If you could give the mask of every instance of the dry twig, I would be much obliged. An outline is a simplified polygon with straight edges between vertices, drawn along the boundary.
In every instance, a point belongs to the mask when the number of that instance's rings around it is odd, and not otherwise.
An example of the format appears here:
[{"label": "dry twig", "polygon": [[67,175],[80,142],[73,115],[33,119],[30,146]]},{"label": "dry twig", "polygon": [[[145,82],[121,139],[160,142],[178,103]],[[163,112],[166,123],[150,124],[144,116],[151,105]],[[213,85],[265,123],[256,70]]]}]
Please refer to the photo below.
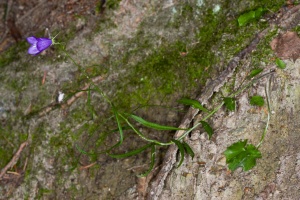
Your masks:
[{"label": "dry twig", "polygon": [[0,176],[0,181],[4,175],[5,173],[6,175],[7,170],[12,167],[16,164],[19,158],[21,153],[26,146],[28,145],[28,141],[24,142],[20,145],[20,146],[18,150],[15,154],[11,160],[1,171]]},{"label": "dry twig", "polygon": [[97,162],[95,162],[88,165],[79,167],[81,168],[79,169],[82,170],[87,169],[95,165]]}]

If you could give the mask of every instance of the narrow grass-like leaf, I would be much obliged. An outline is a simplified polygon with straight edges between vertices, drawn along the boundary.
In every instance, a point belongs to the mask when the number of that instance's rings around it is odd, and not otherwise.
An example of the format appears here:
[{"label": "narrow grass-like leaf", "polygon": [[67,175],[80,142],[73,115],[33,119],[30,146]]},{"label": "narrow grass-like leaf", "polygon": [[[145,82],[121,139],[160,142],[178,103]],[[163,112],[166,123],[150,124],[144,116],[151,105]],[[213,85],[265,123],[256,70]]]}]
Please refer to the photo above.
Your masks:
[{"label": "narrow grass-like leaf", "polygon": [[178,128],[176,127],[166,126],[150,122],[143,119],[142,118],[135,115],[131,114],[130,117],[141,124],[147,127],[152,128],[158,130],[187,130],[185,129]]},{"label": "narrow grass-like leaf", "polygon": [[210,140],[213,134],[213,130],[210,125],[206,122],[205,121],[201,121],[199,122],[203,125],[202,126],[207,133],[209,137]]},{"label": "narrow grass-like leaf", "polygon": [[231,111],[234,111],[235,109],[235,99],[230,97],[226,97],[224,98],[223,99],[223,100],[227,109]]},{"label": "narrow grass-like leaf", "polygon": [[264,100],[262,96],[252,96],[250,99],[250,104],[254,106],[263,106],[264,104]]},{"label": "narrow grass-like leaf", "polygon": [[251,71],[248,77],[248,78],[252,78],[259,74],[264,70],[262,69],[255,69]]},{"label": "narrow grass-like leaf", "polygon": [[144,140],[146,141],[160,145],[164,145],[164,146],[172,144],[171,142],[167,143],[163,143],[156,140],[153,140],[148,138],[138,130],[129,122],[127,118],[126,118],[122,115],[120,115],[130,127],[134,132]]},{"label": "narrow grass-like leaf", "polygon": [[188,105],[200,110],[205,112],[209,112],[209,110],[202,106],[199,101],[191,99],[185,98],[181,98],[183,99],[178,100],[178,102],[184,104],[184,105]]},{"label": "narrow grass-like leaf", "polygon": [[129,157],[137,154],[140,153],[150,147],[154,145],[154,143],[150,143],[142,147],[132,151],[122,154],[108,154],[110,157],[117,158],[117,159]]},{"label": "narrow grass-like leaf", "polygon": [[145,177],[153,170],[155,163],[155,159],[156,151],[155,153],[156,149],[155,151],[155,145],[152,146],[151,155],[151,161],[150,166],[148,170],[142,174],[138,175],[138,177]]},{"label": "narrow grass-like leaf", "polygon": [[116,119],[119,132],[120,137],[119,138],[119,142],[116,143],[116,144],[109,148],[108,152],[114,148],[118,147],[119,146],[123,143],[124,135],[122,127],[120,122],[119,115],[119,114],[114,107],[113,105],[112,109]]},{"label": "narrow grass-like leaf", "polygon": [[183,143],[182,143],[185,149],[186,153],[192,157],[193,160],[195,154],[194,153],[192,149],[189,145],[188,143],[187,145],[187,143],[183,141]]},{"label": "narrow grass-like leaf", "polygon": [[115,108],[113,108],[113,111],[116,118],[117,124],[119,130],[120,136],[119,140],[120,146],[122,144],[124,136],[123,130],[119,119],[119,115],[117,111],[116,112]]},{"label": "narrow grass-like leaf", "polygon": [[184,158],[185,150],[183,145],[180,141],[172,139],[171,141],[174,142],[175,146],[176,144],[178,148],[180,153],[180,160],[178,165],[177,168],[180,167],[184,160]]},{"label": "narrow grass-like leaf", "polygon": [[277,57],[275,61],[277,66],[277,67],[281,69],[285,69],[286,67],[286,63],[280,59],[278,58]]}]

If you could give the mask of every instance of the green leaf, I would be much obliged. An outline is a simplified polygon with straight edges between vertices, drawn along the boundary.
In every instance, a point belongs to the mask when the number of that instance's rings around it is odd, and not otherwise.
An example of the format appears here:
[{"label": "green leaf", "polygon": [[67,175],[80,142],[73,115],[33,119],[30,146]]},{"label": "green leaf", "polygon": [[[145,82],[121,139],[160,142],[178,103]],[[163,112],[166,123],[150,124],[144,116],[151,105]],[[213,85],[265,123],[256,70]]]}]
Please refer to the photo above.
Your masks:
[{"label": "green leaf", "polygon": [[182,103],[182,104],[191,106],[195,108],[205,112],[209,112],[209,110],[202,106],[199,101],[191,99],[185,98],[181,98],[183,99],[178,100],[178,103]]},{"label": "green leaf", "polygon": [[239,16],[238,21],[239,26],[243,26],[250,22],[251,20],[255,19],[255,11],[252,11],[245,13]]},{"label": "green leaf", "polygon": [[256,10],[255,11],[255,18],[258,19],[266,12],[266,9],[265,9],[261,7]]},{"label": "green leaf", "polygon": [[120,114],[120,115],[125,121],[134,132],[144,140],[146,140],[146,141],[160,145],[169,145],[172,143],[166,143],[160,142],[156,140],[148,139],[150,138],[144,137],[146,136],[137,129],[129,122],[127,118]]},{"label": "green leaf", "polygon": [[227,147],[226,152],[225,150],[224,154],[226,157],[226,162],[228,163],[230,162],[240,153],[239,150],[244,148],[246,146],[247,142],[247,140],[243,141],[240,141],[233,144],[229,147]]},{"label": "green leaf", "polygon": [[175,145],[177,145],[180,153],[180,160],[178,165],[177,168],[181,166],[182,162],[183,164],[185,150],[183,145],[180,141],[172,139],[171,141],[174,142]]},{"label": "green leaf", "polygon": [[251,71],[248,77],[248,78],[252,78],[259,74],[264,70],[262,69],[255,69]]},{"label": "green leaf", "polygon": [[224,97],[223,100],[227,109],[231,111],[235,111],[235,99],[230,97]]},{"label": "green leaf", "polygon": [[156,155],[155,150],[155,145],[152,146],[151,155],[151,161],[150,166],[148,170],[142,174],[138,175],[138,177],[145,177],[151,172],[154,167],[155,163],[155,153]]},{"label": "green leaf", "polygon": [[119,158],[117,159],[129,157],[137,154],[141,152],[154,145],[154,143],[150,143],[142,147],[132,151],[122,154],[108,154],[110,157],[115,158]]},{"label": "green leaf", "polygon": [[264,105],[264,101],[263,97],[259,96],[252,96],[250,99],[250,104],[254,106],[263,106]]},{"label": "green leaf", "polygon": [[210,125],[206,122],[205,121],[201,121],[199,122],[203,125],[202,126],[207,133],[209,137],[210,140],[213,134],[213,130]]},{"label": "green leaf", "polygon": [[147,121],[143,119],[142,118],[132,114],[129,116],[134,119],[136,121],[147,127],[152,128],[158,130],[185,130],[187,129],[183,129],[175,127],[161,125]]},{"label": "green leaf", "polygon": [[239,16],[238,21],[239,26],[244,26],[250,22],[256,19],[259,19],[264,13],[265,11],[266,10],[261,7],[253,11],[250,11]]},{"label": "green leaf", "polygon": [[123,129],[121,125],[119,117],[119,113],[116,110],[114,106],[113,105],[112,109],[116,119],[119,132],[120,137],[119,142],[118,142],[108,149],[107,152],[111,151],[112,149],[117,147],[121,145],[123,142],[124,136]]},{"label": "green leaf", "polygon": [[277,57],[275,61],[277,66],[277,67],[281,69],[285,69],[286,67],[286,63],[280,59],[278,58]]},{"label": "green leaf", "polygon": [[194,153],[191,147],[185,142],[182,143],[185,149],[186,153],[192,157],[193,160],[195,154]]},{"label": "green leaf", "polygon": [[226,158],[226,163],[227,163],[230,170],[233,171],[239,167],[242,167],[244,171],[247,171],[253,168],[256,164],[256,159],[261,158],[261,153],[255,146],[251,144],[247,144],[247,140],[243,140],[245,141],[240,141],[235,143],[228,147],[224,153],[224,154]]}]

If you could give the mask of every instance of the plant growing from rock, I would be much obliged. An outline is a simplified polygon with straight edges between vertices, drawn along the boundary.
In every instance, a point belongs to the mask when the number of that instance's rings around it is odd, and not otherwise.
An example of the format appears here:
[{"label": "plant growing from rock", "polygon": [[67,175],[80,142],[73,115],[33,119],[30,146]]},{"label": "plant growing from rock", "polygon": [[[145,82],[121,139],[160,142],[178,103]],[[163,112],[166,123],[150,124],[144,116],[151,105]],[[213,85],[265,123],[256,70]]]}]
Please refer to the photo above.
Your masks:
[{"label": "plant growing from rock", "polygon": [[[113,114],[113,117],[116,123],[119,136],[118,142],[102,152],[114,158],[124,158],[138,154],[148,149],[151,149],[151,153],[150,166],[148,170],[139,176],[146,176],[151,172],[155,165],[156,151],[157,147],[162,146],[176,145],[178,147],[180,155],[180,159],[177,167],[180,167],[184,160],[185,154],[194,157],[194,153],[192,149],[183,139],[196,128],[202,126],[210,139],[214,133],[212,128],[207,121],[212,116],[220,109],[224,106],[230,111],[235,111],[235,97],[260,79],[273,73],[273,71],[262,75],[257,78],[252,78],[259,74],[262,70],[253,70],[250,74],[250,81],[239,89],[227,97],[223,97],[218,105],[214,109],[209,110],[203,106],[199,101],[187,98],[183,98],[178,101],[179,103],[190,106],[201,111],[207,115],[192,127],[185,129],[153,123],[131,113],[125,113],[118,110],[113,103],[103,92],[100,87],[95,84],[93,80],[69,54],[64,47],[62,49],[66,55],[78,68],[84,75],[89,82],[89,86],[86,90],[88,93],[88,106],[90,106],[90,92],[94,91],[100,94],[110,106]],[[258,149],[264,138],[267,131],[270,117],[269,113],[266,127],[259,144],[256,146],[247,143],[247,140],[237,142],[228,147],[224,153],[229,169],[233,171],[240,166],[246,171],[252,169],[256,164],[256,159],[261,158],[261,153]],[[147,142],[147,144],[137,149],[121,154],[115,154],[111,153],[114,148],[121,146],[124,140],[124,131],[125,127],[133,132],[142,139]],[[133,124],[137,124],[136,123],[154,130],[163,131],[174,131],[181,130],[185,132],[180,137],[172,139],[168,142],[163,142],[149,138]],[[32,36],[27,38],[27,40],[31,45],[28,50],[28,54],[37,55],[54,44],[60,45],[60,43],[56,43],[53,38],[39,38]],[[262,105],[262,101],[261,97],[255,96],[251,99],[252,104],[260,106]],[[76,147],[79,151],[84,154],[92,155],[77,146]],[[270,111],[267,91],[266,91],[268,110]],[[63,102],[61,98],[59,103]]]}]

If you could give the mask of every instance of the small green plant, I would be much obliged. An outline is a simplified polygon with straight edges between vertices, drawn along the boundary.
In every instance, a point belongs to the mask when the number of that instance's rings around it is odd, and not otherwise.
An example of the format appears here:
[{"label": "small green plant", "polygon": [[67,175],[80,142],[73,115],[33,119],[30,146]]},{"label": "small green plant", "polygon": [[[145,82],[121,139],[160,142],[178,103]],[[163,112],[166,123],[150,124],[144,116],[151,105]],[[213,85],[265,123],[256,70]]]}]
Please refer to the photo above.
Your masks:
[{"label": "small green plant", "polygon": [[[233,171],[239,167],[242,167],[244,171],[247,171],[253,168],[256,164],[256,159],[260,158],[262,157],[261,153],[258,149],[261,145],[264,139],[268,129],[270,118],[270,114],[271,110],[270,108],[269,97],[266,85],[265,90],[265,91],[267,99],[267,105],[268,109],[267,122],[261,138],[259,144],[255,146],[251,144],[247,144],[247,140],[237,142],[228,147],[224,153],[224,154],[226,158],[226,163],[227,163],[230,170]],[[260,105],[261,103],[261,98],[263,97],[257,96],[258,99],[260,99]]]},{"label": "small green plant", "polygon": [[231,97],[227,97],[223,98],[224,103],[226,107],[229,111],[235,111],[236,103],[235,104],[235,99]]},{"label": "small green plant", "polygon": [[[218,105],[213,110],[209,110],[203,106],[199,101],[193,99],[185,98],[178,100],[179,103],[190,106],[201,111],[206,114],[200,121],[190,128],[184,129],[176,127],[163,125],[149,121],[132,113],[123,112],[117,109],[114,104],[104,93],[99,86],[95,84],[90,76],[86,72],[83,67],[76,62],[63,47],[61,49],[65,54],[78,68],[85,78],[89,83],[89,87],[85,90],[87,93],[87,104],[92,116],[92,120],[96,115],[94,109],[91,103],[91,91],[96,92],[100,94],[110,107],[112,114],[108,119],[114,119],[117,127],[116,129],[110,132],[103,134],[103,137],[97,143],[101,144],[105,138],[106,134],[118,132],[118,142],[112,145],[102,152],[87,152],[77,145],[75,146],[80,153],[95,157],[100,154],[105,154],[113,158],[120,159],[136,155],[148,149],[151,150],[150,162],[149,169],[138,176],[147,176],[154,167],[157,147],[162,146],[177,145],[180,155],[180,159],[177,167],[181,166],[184,160],[185,155],[191,156],[193,158],[195,154],[192,149],[183,139],[192,131],[200,125],[208,135],[209,139],[211,139],[214,133],[213,129],[207,121],[213,115],[224,106],[230,111],[235,111],[236,107],[235,97],[248,88],[252,86],[253,83],[274,72],[270,72],[255,79],[253,78],[262,71],[259,69],[250,73],[250,80],[242,87],[227,97],[223,97]],[[247,143],[247,140],[235,143],[229,147],[227,149],[224,153],[229,167],[232,171],[241,166],[244,170],[248,170],[255,166],[257,158],[261,158],[261,154],[258,149],[263,140],[267,130],[267,127],[266,127],[259,145],[255,146]],[[113,153],[115,149],[123,144],[125,138],[123,132],[129,130],[142,139],[146,144],[134,150],[124,153],[119,154]],[[136,125],[142,126],[159,131],[183,131],[182,135],[167,142],[163,142],[147,137]],[[60,43],[56,43],[52,37],[52,39],[44,38],[37,38],[32,36],[26,39],[31,45],[28,51],[28,54],[37,55],[54,44],[57,45],[61,45]],[[260,98],[258,97],[252,98],[255,105],[261,105]]]},{"label": "small green plant", "polygon": [[243,140],[245,141],[240,141],[235,143],[228,147],[224,153],[226,157],[226,161],[230,170],[233,171],[237,169],[238,167],[242,167],[244,171],[247,171],[253,168],[256,164],[256,159],[260,158],[262,157],[261,153],[255,146],[251,144],[247,144],[247,140]]},{"label": "small green plant", "polygon": [[277,57],[275,61],[277,66],[277,67],[281,69],[285,69],[286,67],[286,63],[280,59],[278,58]]},{"label": "small green plant", "polygon": [[264,69],[255,69],[253,70],[252,70],[248,76],[249,79],[250,77],[250,79],[261,73],[263,70]]},{"label": "small green plant", "polygon": [[250,11],[239,16],[238,18],[238,22],[239,26],[244,26],[248,24],[250,22],[254,20],[256,20],[260,18],[266,11],[264,8],[261,7],[255,10]]},{"label": "small green plant", "polygon": [[254,106],[261,106],[259,107],[264,106],[264,101],[263,97],[259,96],[252,96],[250,99],[250,104]]}]

